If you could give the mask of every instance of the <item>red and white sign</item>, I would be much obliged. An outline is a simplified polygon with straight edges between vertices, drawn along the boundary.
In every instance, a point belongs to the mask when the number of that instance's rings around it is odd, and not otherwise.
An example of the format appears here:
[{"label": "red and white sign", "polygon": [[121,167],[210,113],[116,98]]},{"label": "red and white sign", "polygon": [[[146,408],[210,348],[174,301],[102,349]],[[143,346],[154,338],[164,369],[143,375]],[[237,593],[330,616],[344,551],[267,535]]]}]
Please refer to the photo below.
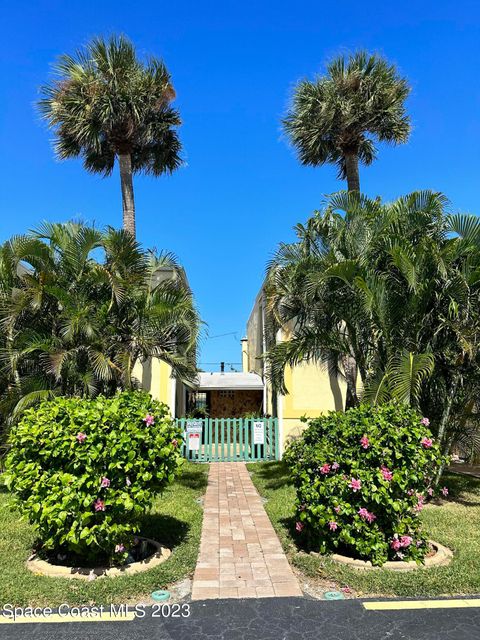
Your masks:
[{"label": "red and white sign", "polygon": [[198,433],[188,433],[188,447],[190,451],[198,451],[200,448],[200,434]]}]

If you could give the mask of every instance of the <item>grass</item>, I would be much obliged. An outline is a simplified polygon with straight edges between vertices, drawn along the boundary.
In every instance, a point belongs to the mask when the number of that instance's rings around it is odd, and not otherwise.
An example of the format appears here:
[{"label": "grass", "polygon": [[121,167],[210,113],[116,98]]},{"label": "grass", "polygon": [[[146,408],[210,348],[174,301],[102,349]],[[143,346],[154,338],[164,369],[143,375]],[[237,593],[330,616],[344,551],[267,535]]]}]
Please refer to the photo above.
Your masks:
[{"label": "grass", "polygon": [[205,492],[208,468],[204,465],[186,463],[180,478],[157,499],[151,511],[143,517],[141,533],[155,539],[173,549],[172,556],[163,564],[147,572],[128,577],[104,578],[91,582],[36,576],[26,569],[25,563],[30,554],[35,537],[34,530],[10,507],[11,499],[4,487],[0,486],[0,603],[10,603],[16,606],[57,606],[63,603],[71,605],[119,603],[144,600],[153,590],[160,589],[193,573],[197,557],[202,524],[203,510],[195,500]]},{"label": "grass", "polygon": [[480,594],[480,479],[451,474],[445,476],[445,484],[450,488],[450,497],[438,505],[432,504],[427,506],[422,513],[425,529],[431,538],[449,547],[454,553],[454,558],[450,566],[415,571],[401,574],[383,569],[374,571],[360,572],[336,564],[327,556],[311,556],[302,552],[296,545],[294,537],[294,507],[295,491],[289,480],[288,471],[283,463],[251,463],[248,468],[253,474],[253,481],[260,494],[268,499],[266,509],[291,563],[310,579],[324,579],[336,581],[340,587],[347,585],[359,595],[423,596]]}]

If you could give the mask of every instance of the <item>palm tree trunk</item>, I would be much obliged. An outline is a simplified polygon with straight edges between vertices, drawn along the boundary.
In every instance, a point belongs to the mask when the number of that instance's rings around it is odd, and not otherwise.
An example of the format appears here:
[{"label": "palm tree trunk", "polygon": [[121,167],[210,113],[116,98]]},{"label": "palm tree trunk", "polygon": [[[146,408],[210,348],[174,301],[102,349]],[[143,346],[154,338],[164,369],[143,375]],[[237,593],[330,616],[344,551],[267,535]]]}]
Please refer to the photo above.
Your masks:
[{"label": "palm tree trunk", "polygon": [[[443,455],[448,455],[453,439],[451,436],[447,442],[448,443],[444,443],[445,439],[447,426],[456,393],[461,375],[457,369],[453,376],[452,384],[448,392],[446,401],[440,422],[437,437]],[[437,486],[440,480],[444,470],[445,464],[442,462],[436,476],[435,482],[435,486]]]},{"label": "palm tree trunk", "polygon": [[358,153],[350,152],[345,154],[345,168],[346,172],[347,182],[348,191],[360,191],[359,173],[358,160]]},{"label": "palm tree trunk", "polygon": [[347,355],[342,357],[342,363],[344,371],[347,388],[346,387],[345,410],[358,406],[359,403],[356,389],[357,385],[357,367],[355,358],[349,355]]},{"label": "palm tree trunk", "polygon": [[135,223],[135,209],[133,185],[131,156],[129,152],[124,154],[119,154],[119,162],[122,194],[123,216],[123,228],[135,238],[136,234]]}]

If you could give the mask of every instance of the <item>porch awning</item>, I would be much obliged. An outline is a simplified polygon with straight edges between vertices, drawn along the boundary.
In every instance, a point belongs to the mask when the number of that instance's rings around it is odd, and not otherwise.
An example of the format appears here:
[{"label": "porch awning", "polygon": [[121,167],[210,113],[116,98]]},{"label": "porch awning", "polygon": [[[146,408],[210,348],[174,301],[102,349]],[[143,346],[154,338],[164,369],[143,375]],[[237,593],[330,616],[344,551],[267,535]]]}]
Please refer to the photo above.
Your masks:
[{"label": "porch awning", "polygon": [[197,383],[197,390],[201,391],[222,390],[264,390],[264,385],[262,379],[258,374],[254,373],[232,372],[202,372],[198,374]]}]

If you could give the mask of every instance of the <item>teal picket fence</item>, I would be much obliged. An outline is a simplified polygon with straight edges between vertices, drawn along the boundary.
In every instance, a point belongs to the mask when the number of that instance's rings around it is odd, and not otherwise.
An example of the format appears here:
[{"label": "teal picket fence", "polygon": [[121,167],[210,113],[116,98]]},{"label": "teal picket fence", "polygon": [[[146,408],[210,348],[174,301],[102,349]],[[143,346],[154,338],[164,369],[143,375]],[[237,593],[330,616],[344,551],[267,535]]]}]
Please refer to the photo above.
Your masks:
[{"label": "teal picket fence", "polygon": [[182,418],[176,420],[184,432],[183,455],[189,460],[198,462],[233,461],[241,461],[248,462],[268,460],[278,460],[280,456],[280,450],[277,418],[253,419],[228,418],[208,419],[190,419]]}]

